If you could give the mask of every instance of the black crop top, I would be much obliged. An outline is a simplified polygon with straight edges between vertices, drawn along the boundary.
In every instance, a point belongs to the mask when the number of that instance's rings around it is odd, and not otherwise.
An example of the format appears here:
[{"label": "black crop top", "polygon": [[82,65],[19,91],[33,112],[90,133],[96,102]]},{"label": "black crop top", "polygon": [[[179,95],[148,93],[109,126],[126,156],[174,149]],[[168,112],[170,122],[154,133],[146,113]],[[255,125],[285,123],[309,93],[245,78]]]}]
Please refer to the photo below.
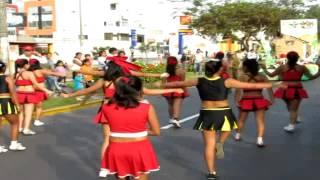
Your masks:
[{"label": "black crop top", "polygon": [[198,78],[198,83],[196,87],[197,87],[199,95],[201,100],[206,101],[219,101],[226,100],[228,95],[228,89],[225,85],[225,79],[221,78],[221,77],[213,79],[212,79],[204,77],[202,78]]},{"label": "black crop top", "polygon": [[9,89],[6,79],[7,76],[5,75],[0,75],[0,94],[3,93],[9,93]]}]

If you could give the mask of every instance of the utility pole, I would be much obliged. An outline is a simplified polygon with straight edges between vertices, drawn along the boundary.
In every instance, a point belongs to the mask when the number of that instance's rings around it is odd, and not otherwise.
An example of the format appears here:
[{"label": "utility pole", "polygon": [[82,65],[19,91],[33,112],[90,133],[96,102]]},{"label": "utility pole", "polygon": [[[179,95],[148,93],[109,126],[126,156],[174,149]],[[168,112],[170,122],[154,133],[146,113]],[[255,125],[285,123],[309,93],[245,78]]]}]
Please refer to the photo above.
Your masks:
[{"label": "utility pole", "polygon": [[0,59],[4,61],[5,63],[9,63],[9,50],[8,33],[7,20],[7,16],[6,12],[7,4],[6,0],[0,0]]},{"label": "utility pole", "polygon": [[82,50],[83,44],[83,26],[82,11],[82,0],[79,0],[79,14],[80,28],[79,26],[80,30],[79,40],[80,42],[80,50]]}]

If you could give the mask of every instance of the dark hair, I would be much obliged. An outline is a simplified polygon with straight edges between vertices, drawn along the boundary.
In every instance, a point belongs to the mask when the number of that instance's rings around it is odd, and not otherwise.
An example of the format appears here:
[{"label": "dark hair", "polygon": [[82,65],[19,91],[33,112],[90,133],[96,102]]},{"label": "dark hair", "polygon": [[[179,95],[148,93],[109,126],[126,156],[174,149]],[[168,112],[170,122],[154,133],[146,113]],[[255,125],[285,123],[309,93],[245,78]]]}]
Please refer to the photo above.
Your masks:
[{"label": "dark hair", "polygon": [[114,81],[118,78],[124,76],[125,74],[121,67],[112,61],[111,61],[107,63],[105,70],[104,77],[103,77],[105,81]]},{"label": "dark hair", "polygon": [[4,73],[6,70],[6,64],[0,60],[0,73]]},{"label": "dark hair", "polygon": [[299,56],[297,52],[293,51],[292,51],[288,53],[287,52],[287,57],[288,63],[287,63],[289,67],[290,68],[294,68],[296,65],[299,58]]},{"label": "dark hair", "polygon": [[35,59],[30,59],[29,62],[30,66],[28,70],[31,71],[33,71],[41,69],[41,66],[39,61]]},{"label": "dark hair", "polygon": [[75,55],[75,57],[83,53],[80,52],[77,52]]},{"label": "dark hair", "polygon": [[220,70],[222,66],[222,62],[220,61],[211,61],[213,60],[209,61],[205,64],[205,76],[210,77],[211,77]]},{"label": "dark hair", "polygon": [[106,50],[103,50],[99,51],[99,56],[101,56],[105,51]]},{"label": "dark hair", "polygon": [[218,52],[217,54],[216,52],[215,59],[222,60],[223,60],[223,59],[225,55],[223,52]]},{"label": "dark hair", "polygon": [[113,54],[112,53],[115,51],[117,51],[117,49],[113,47],[111,47],[110,49],[109,47],[109,51],[108,49],[109,53]]},{"label": "dark hair", "polygon": [[22,68],[26,65],[28,64],[28,60],[26,59],[18,59],[17,61],[16,59],[15,66],[15,77],[18,73],[18,70]]},{"label": "dark hair", "polygon": [[85,58],[90,57],[92,56],[89,54],[85,54]]},{"label": "dark hair", "polygon": [[119,51],[118,54],[119,57],[121,53],[125,54],[125,51]]},{"label": "dark hair", "polygon": [[169,56],[167,59],[167,62],[166,71],[170,76],[174,76],[176,75],[176,71],[177,63],[178,63],[177,58],[173,56]]},{"label": "dark hair", "polygon": [[259,65],[257,61],[255,60],[257,59],[246,59],[243,63],[243,67],[245,67],[247,72],[250,72],[251,75],[254,76],[258,75],[259,69]]},{"label": "dark hair", "polygon": [[86,65],[84,64],[91,61],[89,59],[85,59],[82,61],[82,65]]},{"label": "dark hair", "polygon": [[63,63],[64,64],[62,60],[58,60],[55,65],[55,67],[58,67],[60,63]]},{"label": "dark hair", "polygon": [[116,90],[115,94],[108,104],[116,104],[127,109],[128,108],[134,108],[138,106],[139,104],[139,100],[141,96],[141,92],[142,90],[143,84],[140,78],[132,76],[125,76],[118,78],[115,82],[115,86]]}]

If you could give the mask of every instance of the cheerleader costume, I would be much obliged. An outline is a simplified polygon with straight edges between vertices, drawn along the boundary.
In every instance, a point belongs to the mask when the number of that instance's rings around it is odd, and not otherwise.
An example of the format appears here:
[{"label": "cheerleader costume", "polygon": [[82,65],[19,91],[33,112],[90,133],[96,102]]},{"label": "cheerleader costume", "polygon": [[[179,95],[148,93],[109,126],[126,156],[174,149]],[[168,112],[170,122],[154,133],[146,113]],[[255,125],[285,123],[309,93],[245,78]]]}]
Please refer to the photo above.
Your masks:
[{"label": "cheerleader costume", "polygon": [[105,99],[103,100],[99,109],[96,116],[95,116],[93,121],[94,121],[95,124],[106,124],[107,122],[107,120],[106,120],[104,115],[102,111],[103,105],[104,107],[105,101],[106,99],[107,101],[108,100],[112,98],[115,93],[115,91],[114,87],[111,88],[112,83],[110,83],[110,84],[103,88],[104,96]]},{"label": "cheerleader costume", "polygon": [[[247,89],[243,90],[244,93],[249,92],[256,92],[262,95],[252,96],[244,95],[240,101],[239,104],[239,109],[243,111],[252,111],[263,110],[267,110],[268,108],[271,104],[271,102],[263,97],[262,94],[262,90],[260,89]],[[253,78],[255,77],[250,77],[249,82],[252,80],[254,80],[255,82],[259,82]]]},{"label": "cheerleader costume", "polygon": [[[35,104],[39,103],[39,99],[35,91],[17,91],[16,93],[18,98],[19,104]],[[29,80],[25,80],[21,75],[21,73],[20,73],[17,78],[15,84],[17,86],[31,86],[34,84]],[[21,79],[18,78],[21,77]]]},{"label": "cheerleader costume", "polygon": [[[200,110],[200,115],[193,128],[193,129],[203,131],[230,131],[237,128],[236,119],[230,107],[221,107],[219,108],[204,108]],[[201,101],[219,101],[226,100],[228,96],[228,88],[224,85],[225,79],[221,77],[213,78],[201,77],[203,78],[198,78],[198,82],[197,87],[196,85]]]},{"label": "cheerleader costume", "polygon": [[[151,172],[158,171],[160,168],[155,152],[151,143],[148,139],[143,140],[131,142],[114,142],[110,141],[110,143],[105,153],[102,163],[102,167],[110,174],[116,174],[120,178],[124,178],[129,176],[133,176],[137,180],[141,174],[148,174]],[[115,104],[108,105],[104,105],[102,110],[106,118],[111,130],[110,137],[135,138],[147,137],[148,133],[147,131],[148,123],[148,115],[150,104],[141,102],[138,106],[134,108],[128,108],[120,107]]]},{"label": "cheerleader costume", "polygon": [[[189,96],[187,89],[185,88],[183,93],[175,93],[177,92],[169,93],[165,93],[161,95],[168,98],[184,98]],[[167,82],[170,82],[183,81],[181,77],[176,75],[174,76],[170,76],[167,78]]]},{"label": "cheerleader costume", "polygon": [[[2,116],[16,114],[18,113],[16,105],[13,102],[10,96],[9,95],[5,96],[2,96],[0,95],[0,116]],[[6,75],[0,75],[0,94],[9,94],[10,93],[8,85],[6,81]]]},{"label": "cheerleader costume", "polygon": [[[288,82],[288,86],[285,90],[284,88],[279,88],[275,91],[274,96],[276,98],[287,100],[300,99],[308,98],[309,97],[307,92],[303,87],[302,83],[300,82],[295,82],[297,83],[292,82],[292,83]],[[302,75],[303,77],[303,72],[299,71],[294,68],[292,68],[287,71],[282,73],[282,81],[296,81],[301,81]]]},{"label": "cheerleader costume", "polygon": [[[36,90],[35,92],[38,98],[39,102],[42,102],[48,99],[48,95],[43,91],[40,90]],[[41,77],[36,77],[37,82],[39,83],[43,83],[45,82],[45,78],[43,76]]]}]

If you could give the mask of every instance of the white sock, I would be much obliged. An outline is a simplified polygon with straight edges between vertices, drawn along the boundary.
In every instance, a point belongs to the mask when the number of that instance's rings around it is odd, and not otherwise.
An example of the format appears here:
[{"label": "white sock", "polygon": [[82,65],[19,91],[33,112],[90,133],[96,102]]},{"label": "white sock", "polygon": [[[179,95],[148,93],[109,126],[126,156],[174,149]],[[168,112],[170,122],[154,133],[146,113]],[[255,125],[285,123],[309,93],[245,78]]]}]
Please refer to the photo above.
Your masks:
[{"label": "white sock", "polygon": [[257,143],[262,144],[263,142],[263,138],[262,137],[258,137],[257,139]]},{"label": "white sock", "polygon": [[295,128],[295,124],[291,124],[290,122],[289,127]]},{"label": "white sock", "polygon": [[18,142],[19,141],[11,141],[11,145],[16,145]]}]

